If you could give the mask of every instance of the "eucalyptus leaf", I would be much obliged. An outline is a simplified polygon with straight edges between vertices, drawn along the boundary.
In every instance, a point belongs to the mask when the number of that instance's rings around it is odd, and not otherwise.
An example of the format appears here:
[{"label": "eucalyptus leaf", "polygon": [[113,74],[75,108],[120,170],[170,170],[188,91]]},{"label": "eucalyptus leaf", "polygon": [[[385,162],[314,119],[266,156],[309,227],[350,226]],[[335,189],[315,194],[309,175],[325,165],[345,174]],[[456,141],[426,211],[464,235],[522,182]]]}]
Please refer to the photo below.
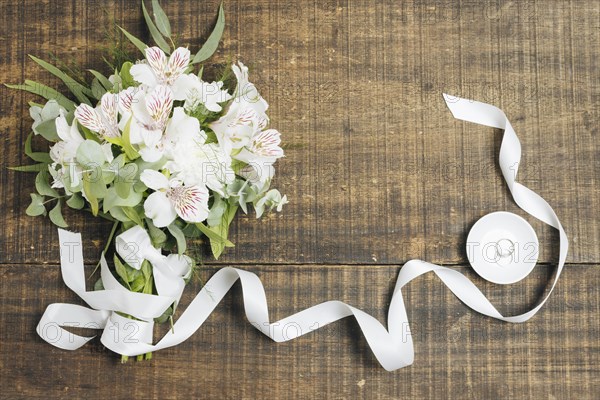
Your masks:
[{"label": "eucalyptus leaf", "polygon": [[[25,149],[25,153],[27,156],[35,161],[40,162],[47,164],[53,163],[48,153],[44,152],[33,152],[31,146],[31,142],[33,134],[31,132],[27,137],[24,145]],[[42,125],[44,124],[39,124]]]},{"label": "eucalyptus leaf", "polygon": [[12,89],[23,90],[42,97],[48,100],[55,100],[63,107],[68,111],[72,111],[76,108],[76,104],[63,95],[57,91],[51,88],[46,85],[33,81],[29,80],[25,80],[24,84],[14,85],[9,84],[5,84],[5,86]]},{"label": "eucalyptus leaf", "polygon": [[160,229],[156,227],[153,223],[151,219],[146,218],[145,220],[148,227],[148,232],[150,236],[152,243],[155,247],[162,247],[167,240],[167,235]]},{"label": "eucalyptus leaf", "polygon": [[91,87],[92,96],[97,100],[100,100],[101,98],[107,91],[103,86],[98,80],[99,79],[93,79]]},{"label": "eucalyptus leaf", "polygon": [[139,214],[134,208],[130,207],[122,207],[122,210],[129,219],[138,225],[143,227],[144,225],[142,218]]},{"label": "eucalyptus leaf", "polygon": [[64,228],[68,227],[62,215],[61,209],[62,207],[62,203],[59,199],[56,204],[54,208],[49,212],[49,217],[52,222],[57,226],[63,228]]},{"label": "eucalyptus leaf", "polygon": [[166,14],[159,4],[158,0],[152,0],[152,9],[156,23],[156,26],[165,37],[171,37],[171,27],[168,18]]},{"label": "eucalyptus leaf", "polygon": [[212,56],[218,47],[221,38],[224,30],[225,24],[225,19],[223,7],[223,4],[221,3],[217,20],[213,31],[205,43],[192,60],[192,64],[199,63],[207,59]]},{"label": "eucalyptus leaf", "polygon": [[66,204],[71,208],[79,210],[83,208],[85,204],[83,197],[78,193],[73,193],[70,198],[66,201]]},{"label": "eucalyptus leaf", "polygon": [[144,1],[142,1],[142,8],[144,17],[149,30],[152,37],[155,42],[158,46],[162,50],[167,54],[170,54],[170,47],[163,37],[154,23],[151,18],[145,6]]},{"label": "eucalyptus leaf", "polygon": [[44,197],[35,193],[31,193],[31,203],[26,210],[26,214],[30,216],[37,216],[46,214],[46,210],[44,204]]},{"label": "eucalyptus leaf", "polygon": [[175,222],[172,222],[167,228],[173,237],[176,239],[177,245],[178,254],[181,255],[185,253],[186,249],[186,239],[184,234],[181,229],[177,226]]},{"label": "eucalyptus leaf", "polygon": [[57,77],[63,81],[63,82],[81,103],[87,104],[91,106],[92,104],[87,96],[91,95],[91,91],[87,88],[76,81],[58,68],[51,64],[32,55],[29,55],[30,58],[49,72]]},{"label": "eucalyptus leaf", "polygon": [[92,69],[87,70],[94,75],[94,76],[98,81],[106,90],[107,91],[109,91],[113,89],[113,85],[108,78],[107,78],[102,74],[99,72]]},{"label": "eucalyptus leaf", "polygon": [[43,137],[47,140],[52,142],[56,142],[60,140],[57,132],[56,125],[56,119],[46,121],[42,122],[35,127],[35,132]]},{"label": "eucalyptus leaf", "polygon": [[129,196],[125,198],[119,196],[115,187],[110,187],[107,191],[103,203],[103,212],[107,213],[114,207],[133,207],[137,205],[141,202],[142,198],[142,194],[131,191]]},{"label": "eucalyptus leaf", "polygon": [[50,185],[48,180],[49,176],[48,171],[44,170],[38,173],[35,180],[35,186],[38,193],[42,195],[56,198],[60,196]]},{"label": "eucalyptus leaf", "polygon": [[130,218],[123,212],[122,207],[113,207],[112,209],[111,207],[109,214],[115,219],[121,222],[126,223],[132,223]]},{"label": "eucalyptus leaf", "polygon": [[82,165],[88,167],[98,167],[102,166],[105,162],[105,155],[100,144],[92,140],[88,139],[81,143],[78,148],[76,154],[77,161]]},{"label": "eucalyptus leaf", "polygon": [[135,36],[131,34],[123,28],[119,26],[119,28],[132,43],[141,51],[145,58],[145,50],[148,46],[136,37]]},{"label": "eucalyptus leaf", "polygon": [[26,165],[24,166],[8,167],[8,169],[21,172],[36,172],[43,171],[47,169],[48,165],[44,163],[40,163],[38,164]]}]

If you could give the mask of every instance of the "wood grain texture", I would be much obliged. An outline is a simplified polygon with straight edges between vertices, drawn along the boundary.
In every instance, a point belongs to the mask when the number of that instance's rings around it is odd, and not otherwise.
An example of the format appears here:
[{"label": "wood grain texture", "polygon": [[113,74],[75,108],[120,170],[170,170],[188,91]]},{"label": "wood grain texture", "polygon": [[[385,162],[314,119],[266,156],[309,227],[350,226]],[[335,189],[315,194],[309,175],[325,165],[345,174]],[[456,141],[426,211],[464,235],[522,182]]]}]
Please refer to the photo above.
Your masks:
[{"label": "wood grain texture", "polygon": [[[593,398],[600,390],[599,292],[600,238],[600,141],[597,133],[600,114],[600,4],[596,1],[414,0],[410,1],[324,0],[229,0],[224,3],[227,22],[224,40],[211,66],[239,59],[251,67],[251,78],[270,104],[271,125],[282,132],[287,156],[279,162],[275,185],[291,199],[284,212],[258,221],[251,215],[236,218],[230,236],[236,247],[205,267],[204,278],[221,265],[238,265],[260,273],[276,319],[321,301],[338,297],[384,320],[398,266],[413,257],[465,269],[464,243],[469,229],[480,216],[503,209],[524,215],[513,203],[497,168],[501,132],[453,120],[440,95],[445,92],[496,104],[506,112],[524,146],[519,180],[550,201],[570,237],[569,263],[556,291],[543,312],[528,324],[508,325],[482,318],[466,310],[433,276],[422,277],[407,288],[408,305],[417,352],[415,365],[391,374],[379,368],[354,323],[347,321],[287,344],[273,344],[245,324],[238,290],[224,302],[202,331],[180,347],[158,353],[154,362],[122,365],[97,343],[73,354],[55,349],[38,339],[33,329],[47,303],[78,301],[59,280],[57,234],[50,221],[24,216],[34,178],[5,168],[27,162],[21,151],[31,124],[26,103],[36,97],[0,87],[0,195],[3,218],[0,228],[0,385],[3,398],[80,397],[99,394],[108,397],[162,398],[189,397],[259,398],[304,397],[347,398],[453,397],[460,398]],[[0,11],[0,83],[20,83],[26,78],[59,84],[27,58],[27,53],[49,59],[48,54],[108,73],[101,59],[106,44],[105,33],[113,20],[141,38],[148,39],[138,1],[119,0],[1,0]],[[541,241],[540,265],[527,280],[508,288],[479,283],[503,310],[523,311],[540,293],[556,262],[557,232],[529,218]],[[196,49],[208,36],[220,1],[161,1],[182,43]],[[95,263],[111,226],[81,213],[67,213],[71,229],[84,232],[86,261]]]},{"label": "wood grain texture", "polygon": [[[76,398],[92,396],[103,398],[152,398],[161,399],[194,398],[442,398],[478,399],[486,398],[590,398],[600,391],[600,342],[600,321],[595,317],[600,311],[599,267],[572,266],[567,269],[553,296],[543,311],[527,324],[506,324],[475,314],[462,305],[432,273],[409,284],[403,292],[410,320],[416,354],[413,366],[389,374],[379,366],[353,320],[345,319],[287,343],[275,344],[253,328],[245,319],[239,283],[198,332],[180,346],[155,353],[153,361],[120,364],[118,356],[105,350],[96,339],[75,353],[52,348],[35,334],[34,329],[44,307],[51,302],[82,302],[61,283],[58,266],[43,267],[45,278],[31,282],[31,273],[41,267],[16,265],[1,268],[0,288],[3,294],[0,306],[2,387],[4,398],[45,398],[49,395]],[[385,323],[387,309],[398,269],[393,266],[273,266],[245,267],[258,274],[264,283],[272,322],[325,300],[340,299],[366,311]],[[475,280],[502,312],[518,312],[534,302],[548,276],[544,268],[537,268],[526,280],[516,285],[500,288]],[[196,283],[187,289],[181,304],[185,308],[199,287]],[[209,267],[202,273],[206,279],[219,267]],[[456,267],[470,276],[474,276],[466,268]]]}]

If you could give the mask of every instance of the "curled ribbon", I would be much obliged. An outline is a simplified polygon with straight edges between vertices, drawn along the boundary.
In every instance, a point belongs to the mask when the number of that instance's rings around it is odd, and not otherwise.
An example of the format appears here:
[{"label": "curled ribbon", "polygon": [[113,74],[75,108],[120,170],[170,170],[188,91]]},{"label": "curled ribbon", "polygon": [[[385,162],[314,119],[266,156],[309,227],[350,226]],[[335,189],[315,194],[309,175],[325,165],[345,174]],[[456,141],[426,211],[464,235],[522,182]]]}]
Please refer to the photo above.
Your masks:
[{"label": "curled ribbon", "polygon": [[[148,235],[142,228],[136,227],[125,232],[116,239],[117,252],[137,269],[145,259],[152,263],[158,295],[153,295],[130,292],[113,277],[102,255],[101,262],[101,278],[106,290],[86,292],[81,239],[80,235],[59,229],[61,249],[61,270],[64,282],[92,308],[60,303],[48,306],[37,327],[38,334],[49,343],[64,349],[75,350],[91,339],[68,332],[63,327],[73,326],[103,329],[101,341],[106,347],[120,354],[134,356],[174,346],[188,339],[205,321],[237,280],[241,283],[246,317],[254,327],[276,342],[284,342],[306,334],[345,317],[352,316],[356,319],[368,343],[379,362],[388,372],[413,364],[414,352],[407,314],[401,292],[403,287],[417,277],[428,272],[434,272],[465,305],[482,314],[501,320],[514,323],[527,321],[541,309],[553,290],[563,269],[568,249],[568,239],[553,209],[537,194],[515,180],[521,156],[521,145],[513,128],[503,112],[492,105],[444,95],[446,103],[455,118],[504,130],[499,162],[503,176],[515,201],[523,210],[559,231],[560,248],[557,272],[548,293],[530,311],[514,316],[503,316],[471,281],[458,271],[419,260],[410,260],[400,269],[388,312],[388,330],[374,317],[358,309],[339,301],[326,301],[273,323],[269,319],[267,302],[263,286],[258,276],[250,272],[230,267],[223,268],[216,272],[177,320],[172,329],[157,344],[152,344],[153,320],[173,304],[177,304],[182,293],[185,275],[190,271],[185,266],[185,259],[163,255],[151,245]],[[136,316],[136,320],[127,318],[118,313]],[[130,253],[132,244],[139,246],[134,253]]]}]

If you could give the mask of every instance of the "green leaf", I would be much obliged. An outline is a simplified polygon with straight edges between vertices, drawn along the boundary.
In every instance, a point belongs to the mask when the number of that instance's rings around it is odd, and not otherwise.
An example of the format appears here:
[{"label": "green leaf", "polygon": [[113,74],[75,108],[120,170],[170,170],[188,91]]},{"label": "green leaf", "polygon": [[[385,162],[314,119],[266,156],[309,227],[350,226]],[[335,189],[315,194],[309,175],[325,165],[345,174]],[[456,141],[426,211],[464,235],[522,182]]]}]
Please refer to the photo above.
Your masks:
[{"label": "green leaf", "polygon": [[127,270],[124,264],[120,261],[119,257],[115,254],[113,258],[116,272],[117,274],[128,288],[132,291],[132,289],[129,283],[129,279]]},{"label": "green leaf", "polygon": [[59,137],[57,132],[56,123],[56,118],[51,120],[45,121],[36,126],[35,130],[43,137],[48,141],[55,142],[59,141]]},{"label": "green leaf", "polygon": [[205,60],[212,56],[218,47],[218,45],[223,33],[225,25],[225,19],[223,7],[223,4],[221,3],[217,20],[215,27],[213,31],[205,43],[192,60],[192,64],[196,64]]},{"label": "green leaf", "polygon": [[136,82],[131,74],[130,70],[133,65],[131,62],[128,61],[123,64],[119,73],[121,80],[122,89],[127,89],[128,87],[135,86]]},{"label": "green leaf", "polygon": [[102,97],[107,91],[100,83],[97,79],[94,78],[92,82],[91,89],[92,95],[96,100],[100,100]]},{"label": "green leaf", "polygon": [[201,232],[211,240],[219,241],[223,241],[224,242],[226,247],[235,247],[235,245],[226,238],[222,237],[220,234],[208,227],[202,223],[197,223],[196,226]]},{"label": "green leaf", "polygon": [[119,26],[118,28],[122,31],[129,40],[141,51],[145,58],[145,50],[148,46],[140,40],[133,35],[128,32],[123,28]]},{"label": "green leaf", "polygon": [[35,186],[38,193],[45,196],[49,196],[55,198],[59,197],[58,192],[51,187],[48,179],[49,175],[47,171],[43,170],[38,173],[35,180]]},{"label": "green leaf", "polygon": [[46,211],[44,204],[44,197],[35,193],[31,193],[31,203],[26,210],[26,214],[30,216],[34,216],[45,215]]},{"label": "green leaf", "polygon": [[81,143],[77,149],[76,156],[78,162],[82,165],[88,168],[91,167],[93,168],[102,166],[105,162],[105,157],[104,152],[100,144],[92,140],[88,139]]},{"label": "green leaf", "polygon": [[143,0],[142,3],[142,7],[145,20],[152,37],[155,42],[165,53],[170,54],[170,48],[168,44],[163,37],[150,17],[149,13],[147,11]]},{"label": "green leaf", "polygon": [[143,227],[144,225],[142,219],[138,213],[134,208],[130,207],[123,207],[121,208],[125,215],[132,221],[138,225]]},{"label": "green leaf", "polygon": [[79,210],[83,208],[85,204],[83,197],[78,193],[73,193],[73,194],[66,202],[67,205],[72,208],[75,209]]},{"label": "green leaf", "polygon": [[184,235],[181,229],[173,222],[167,228],[173,237],[176,239],[177,245],[178,254],[181,255],[185,253],[186,249],[186,240]]},{"label": "green leaf", "polygon": [[152,267],[150,263],[146,260],[145,259],[142,263],[140,270],[145,279],[148,280],[152,277]]},{"label": "green leaf", "polygon": [[161,324],[167,321],[173,314],[173,308],[171,307],[169,307],[161,316],[154,319],[155,322],[157,323],[161,323]]},{"label": "green leaf", "polygon": [[33,81],[29,80],[25,80],[26,83],[17,85],[5,84],[5,86],[12,89],[23,90],[42,97],[48,100],[56,100],[58,104],[65,108],[67,111],[71,111],[75,110],[76,106],[74,102],[73,102],[63,95],[55,90],[43,84]]},{"label": "green leaf", "polygon": [[29,55],[30,58],[49,72],[57,77],[62,80],[69,89],[81,103],[85,103],[91,106],[92,104],[86,95],[91,95],[91,91],[87,88],[79,83],[62,71],[53,65],[32,55]]},{"label": "green leaf", "polygon": [[153,224],[151,219],[146,218],[145,220],[148,227],[148,232],[152,241],[152,244],[156,247],[161,247],[167,240],[167,236],[162,230],[158,228]]},{"label": "green leaf", "polygon": [[62,201],[58,200],[55,206],[49,213],[50,220],[56,225],[59,227],[64,228],[68,227],[62,215],[61,209],[62,205]]},{"label": "green leaf", "polygon": [[130,290],[134,292],[140,292],[145,286],[147,281],[146,280],[143,275],[140,275],[131,283]]},{"label": "green leaf", "polygon": [[106,195],[103,202],[103,212],[106,213],[110,211],[114,207],[133,207],[137,205],[141,202],[142,198],[142,194],[137,192],[131,191],[129,196],[125,198],[119,196],[115,187],[110,187],[107,191]]},{"label": "green leaf", "polygon": [[121,138],[122,140],[122,146],[128,159],[132,161],[140,157],[139,153],[135,150],[131,144],[130,139],[130,129],[132,121],[132,117],[131,116],[125,127]]},{"label": "green leaf", "polygon": [[44,171],[47,169],[48,165],[44,163],[39,163],[41,164],[37,164],[29,165],[12,167],[8,167],[8,169],[21,172],[35,172]]},{"label": "green leaf", "polygon": [[[30,133],[27,137],[25,143],[25,154],[29,157],[35,161],[40,162],[47,164],[52,163],[52,160],[47,152],[33,152],[31,148],[31,140],[34,133]],[[38,127],[42,125],[41,123]]]},{"label": "green leaf", "polygon": [[152,0],[152,8],[157,27],[160,31],[165,37],[171,37],[171,27],[168,18],[166,14],[159,4],[158,0]]},{"label": "green leaf", "polygon": [[89,177],[90,173],[84,173],[82,178],[83,186],[83,190],[85,194],[86,198],[90,204],[93,216],[97,216],[99,211],[99,203],[97,198],[93,194],[91,178]]},{"label": "green leaf", "polygon": [[106,90],[107,91],[109,91],[113,89],[113,85],[108,78],[107,78],[102,74],[99,72],[92,69],[87,70],[93,74],[98,81]]}]

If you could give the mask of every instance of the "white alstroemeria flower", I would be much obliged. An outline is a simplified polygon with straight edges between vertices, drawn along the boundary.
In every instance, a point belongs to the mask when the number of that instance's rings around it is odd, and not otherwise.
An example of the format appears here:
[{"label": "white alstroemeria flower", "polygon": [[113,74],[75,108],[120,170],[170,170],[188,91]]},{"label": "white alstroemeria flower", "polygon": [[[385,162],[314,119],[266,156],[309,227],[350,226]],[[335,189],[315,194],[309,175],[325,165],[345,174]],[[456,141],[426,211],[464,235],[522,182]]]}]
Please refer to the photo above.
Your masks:
[{"label": "white alstroemeria flower", "polygon": [[186,48],[181,47],[176,49],[168,59],[165,54],[159,47],[150,47],[146,49],[146,60],[131,67],[130,72],[133,78],[138,82],[152,89],[161,85],[168,86],[173,92],[174,100],[185,100],[188,87],[193,83],[194,74],[184,74],[189,65],[190,57],[190,51]]},{"label": "white alstroemeria flower", "polygon": [[194,75],[193,83],[189,88],[184,106],[186,110],[194,110],[199,104],[203,104],[207,110],[214,112],[221,112],[222,106],[218,103],[223,103],[231,99],[232,97],[226,90],[222,90],[223,85],[223,81],[209,83],[201,80],[201,79]]},{"label": "white alstroemeria flower", "polygon": [[238,83],[233,100],[229,106],[226,114],[216,121],[210,124],[211,129],[214,131],[220,144],[226,153],[230,154],[232,149],[238,149],[244,147],[250,140],[256,131],[259,131],[265,128],[268,122],[268,117],[266,113],[268,106],[267,102],[261,97],[253,84],[248,81],[248,69],[240,61],[237,65],[233,65],[232,68],[236,76]]},{"label": "white alstroemeria flower", "polygon": [[201,185],[197,186],[183,186],[182,182],[178,179],[169,179],[158,171],[147,169],[141,173],[140,178],[143,183],[151,189],[155,190],[145,201],[144,205],[145,215],[152,220],[155,226],[160,228],[170,225],[178,216],[187,222],[196,223],[204,221],[208,215],[208,205],[209,193],[205,186]]},{"label": "white alstroemeria flower", "polygon": [[145,161],[152,162],[157,161],[157,155],[154,149],[159,145],[169,118],[173,104],[173,95],[171,90],[166,86],[158,86],[149,93],[142,90],[138,91],[133,98],[131,108],[133,120],[130,126],[130,143],[139,145],[140,149],[140,154]]},{"label": "white alstroemeria flower", "polygon": [[118,124],[119,100],[119,94],[105,93],[102,97],[98,106],[94,108],[86,104],[80,104],[75,111],[75,118],[85,127],[94,132],[98,133],[99,136],[109,138],[119,137],[120,133]]},{"label": "white alstroemeria flower", "polygon": [[246,178],[253,183],[264,183],[273,177],[274,173],[273,165],[277,159],[283,157],[284,153],[281,147],[279,146],[281,141],[279,132],[273,129],[257,132],[250,141],[239,153],[231,157],[249,164],[240,171],[240,175]]},{"label": "white alstroemeria flower", "polygon": [[132,114],[132,107],[135,95],[139,89],[136,87],[130,87],[121,91],[117,94],[118,102],[118,110],[121,117],[118,126],[121,131],[123,131]]},{"label": "white alstroemeria flower", "polygon": [[197,134],[181,136],[176,141],[170,151],[169,160],[165,165],[168,170],[177,175],[178,178],[183,180],[186,185],[201,186],[206,186],[217,193],[226,198],[226,186],[234,181],[235,174],[231,166],[231,157],[216,143],[205,144],[206,136],[205,131],[201,131]]},{"label": "white alstroemeria flower", "polygon": [[[65,176],[70,176],[70,189],[76,188],[80,183],[80,176],[82,173],[82,167],[76,162],[77,152],[78,148],[85,140],[79,131],[75,120],[70,126],[65,117],[65,113],[61,109],[59,117],[57,117],[55,122],[58,136],[60,140],[50,148],[49,154],[54,163],[50,166],[57,174],[51,172],[55,179],[52,186],[62,188],[64,187],[64,182],[60,179]],[[110,143],[103,143],[101,148],[105,161],[109,163],[114,159],[112,152]],[[62,167],[57,170],[58,164]]]},{"label": "white alstroemeria flower", "polygon": [[[55,121],[57,132],[60,139],[57,143],[50,147],[49,155],[53,161],[51,167],[55,170],[59,164],[61,167],[57,176],[59,178],[67,174],[71,175],[72,182],[71,183],[73,187],[79,185],[79,176],[81,169],[75,162],[77,150],[80,144],[85,140],[80,133],[75,121],[69,126],[63,110],[60,110],[59,115]],[[64,188],[64,182],[56,178],[51,186],[57,188]]]},{"label": "white alstroemeria flower", "polygon": [[182,140],[186,140],[197,137],[204,142],[206,135],[201,131],[198,119],[188,116],[182,107],[176,107],[173,112],[173,116],[169,119],[164,133],[158,142],[151,147],[141,147],[139,152],[143,159],[148,162],[154,162],[159,160],[164,156],[170,157],[171,151],[177,141]]}]

